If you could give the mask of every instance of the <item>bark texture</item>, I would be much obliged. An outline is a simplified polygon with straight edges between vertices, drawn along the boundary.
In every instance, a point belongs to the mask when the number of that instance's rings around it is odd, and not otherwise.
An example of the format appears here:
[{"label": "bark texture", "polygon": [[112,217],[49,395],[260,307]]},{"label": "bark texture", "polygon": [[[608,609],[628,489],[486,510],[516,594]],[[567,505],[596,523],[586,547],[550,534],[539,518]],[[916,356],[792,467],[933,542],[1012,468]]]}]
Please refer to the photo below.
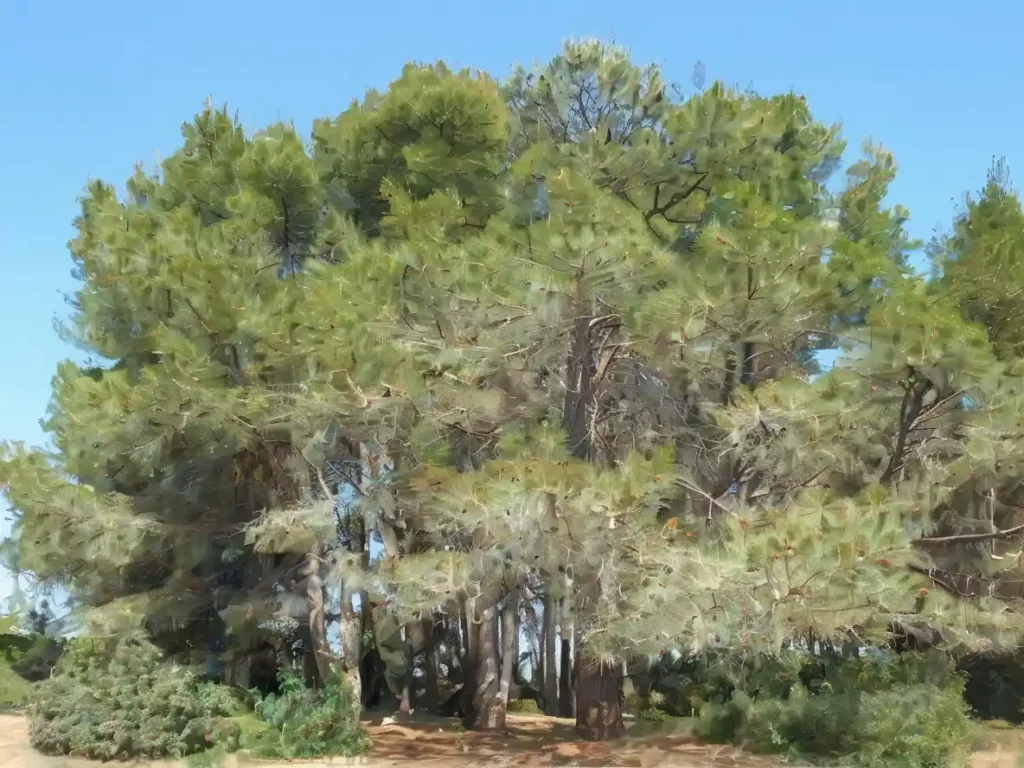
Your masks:
[{"label": "bark texture", "polygon": [[501,677],[500,681],[499,696],[501,706],[507,713],[507,706],[509,699],[509,694],[515,675],[515,670],[518,666],[517,651],[518,613],[519,595],[518,590],[513,590],[506,596],[505,605],[501,615],[502,629],[502,638]]},{"label": "bark texture", "polygon": [[563,599],[561,607],[560,628],[561,646],[559,692],[559,716],[564,717],[573,717],[575,713],[573,685],[571,674],[573,668],[572,659],[572,644],[573,630],[571,614],[567,599]]},{"label": "bark texture", "polygon": [[474,638],[471,647],[474,658],[472,680],[468,686],[471,696],[465,719],[465,726],[472,730],[504,730],[506,709],[501,700],[500,693],[500,673],[498,653],[498,615],[496,606],[491,606],[477,614],[475,618],[470,614],[470,636]]},{"label": "bark texture", "polygon": [[576,704],[577,716],[576,729],[581,738],[591,741],[598,741],[620,738],[626,734],[622,714],[621,689],[621,665],[613,663],[604,663],[578,657],[576,667]]},{"label": "bark texture", "polygon": [[316,552],[309,552],[306,557],[303,570],[306,586],[306,594],[309,632],[311,638],[316,665],[322,682],[326,684],[331,678],[334,659],[327,637],[325,608],[324,585],[320,572],[320,559]]},{"label": "bark texture", "polygon": [[546,595],[543,602],[543,625],[544,667],[543,692],[544,710],[546,714],[558,716],[558,682],[557,665],[559,654],[557,644],[557,623],[556,618],[557,602],[551,597]]},{"label": "bark texture", "polygon": [[423,642],[425,685],[423,708],[432,713],[437,713],[440,707],[438,687],[438,677],[435,638],[435,627],[433,618],[426,618],[423,623]]}]

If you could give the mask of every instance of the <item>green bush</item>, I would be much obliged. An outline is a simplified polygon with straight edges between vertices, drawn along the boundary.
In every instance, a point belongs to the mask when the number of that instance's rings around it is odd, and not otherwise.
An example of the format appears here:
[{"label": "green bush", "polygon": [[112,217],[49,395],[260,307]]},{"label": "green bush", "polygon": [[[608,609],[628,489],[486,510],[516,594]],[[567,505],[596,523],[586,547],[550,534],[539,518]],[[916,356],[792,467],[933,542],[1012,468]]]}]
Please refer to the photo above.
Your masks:
[{"label": "green bush", "polygon": [[9,633],[0,633],[0,660],[6,661],[10,663],[16,662],[20,659],[32,648],[34,641],[32,636],[23,634]]},{"label": "green bush", "polygon": [[274,759],[285,759],[319,757],[328,755],[353,756],[364,752],[368,744],[368,735],[359,722],[360,709],[358,702],[349,689],[340,679],[333,681],[322,691],[315,691],[306,687],[302,679],[294,671],[284,670],[280,677],[280,693],[258,698],[254,709],[259,722],[241,730],[240,748],[256,757]]},{"label": "green bush", "polygon": [[670,719],[670,715],[655,706],[650,706],[645,708],[639,709],[634,716],[639,720],[651,722],[664,722]]},{"label": "green bush", "polygon": [[70,755],[102,760],[140,758],[179,758],[205,750],[218,738],[238,706],[228,689],[203,681],[190,671],[167,662],[156,648],[146,643],[126,640],[107,646],[94,646],[87,641],[73,641],[58,663],[53,676],[38,685],[30,699],[29,714],[30,741],[35,748],[48,755]]},{"label": "green bush", "polygon": [[26,705],[31,689],[31,684],[18,675],[7,661],[0,659],[0,712],[8,712],[22,709]]},{"label": "green bush", "polygon": [[525,698],[523,699],[513,699],[508,701],[507,706],[507,712],[512,713],[532,715],[539,715],[541,712],[537,701],[531,698]]},{"label": "green bush", "polygon": [[866,768],[935,768],[963,766],[968,763],[973,734],[976,729],[968,714],[969,708],[963,698],[962,689],[952,686],[942,689],[927,684],[893,690],[864,697],[856,730],[860,735],[857,755],[858,763]]},{"label": "green bush", "polygon": [[32,639],[32,643],[12,664],[12,668],[17,674],[30,682],[39,682],[49,678],[63,652],[64,646],[62,641],[42,635],[34,635]]},{"label": "green bush", "polygon": [[818,657],[764,661],[755,669],[746,669],[731,676],[730,690],[723,694],[722,670],[708,676],[715,681],[707,687],[719,693],[716,698],[701,703],[697,734],[712,741],[737,743],[755,751],[838,757],[865,768],[950,768],[965,765],[975,728],[963,697],[964,678],[954,672],[952,664],[936,657],[907,656],[881,660],[868,658],[823,661]]}]

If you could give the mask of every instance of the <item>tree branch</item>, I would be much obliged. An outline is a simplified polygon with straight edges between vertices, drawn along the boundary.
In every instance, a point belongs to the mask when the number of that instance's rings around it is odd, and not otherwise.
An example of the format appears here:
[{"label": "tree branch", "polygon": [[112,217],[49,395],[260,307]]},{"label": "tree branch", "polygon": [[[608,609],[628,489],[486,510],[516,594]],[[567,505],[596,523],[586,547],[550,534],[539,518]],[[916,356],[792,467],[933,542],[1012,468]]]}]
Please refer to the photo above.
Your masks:
[{"label": "tree branch", "polygon": [[986,541],[996,539],[1005,538],[1024,531],[1024,523],[1007,529],[987,533],[967,534],[962,534],[939,537],[926,537],[915,540],[913,544],[922,545],[948,545],[953,544]]}]

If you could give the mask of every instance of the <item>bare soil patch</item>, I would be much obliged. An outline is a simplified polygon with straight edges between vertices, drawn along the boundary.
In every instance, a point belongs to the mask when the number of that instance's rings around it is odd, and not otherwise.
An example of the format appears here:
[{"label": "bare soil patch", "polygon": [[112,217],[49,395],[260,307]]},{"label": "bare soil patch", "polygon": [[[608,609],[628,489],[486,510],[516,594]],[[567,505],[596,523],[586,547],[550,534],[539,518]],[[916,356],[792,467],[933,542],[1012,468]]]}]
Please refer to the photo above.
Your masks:
[{"label": "bare soil patch", "polygon": [[[787,764],[773,758],[751,755],[733,747],[702,744],[685,735],[647,735],[611,743],[593,743],[577,740],[570,720],[538,716],[510,715],[506,734],[466,733],[454,721],[418,716],[400,723],[379,717],[367,719],[372,746],[368,755],[355,759],[338,758],[280,764],[231,757],[223,768],[287,768],[352,765],[368,768],[401,768],[412,765],[434,768],[548,768],[552,766],[578,766],[585,768],[777,768]],[[102,764],[84,760],[43,757],[29,747],[26,719],[17,715],[0,715],[0,768],[97,768]],[[1021,738],[1016,730],[994,735],[992,746],[974,756],[972,768],[1016,768]],[[182,768],[183,762],[145,763],[146,768]]]},{"label": "bare soil patch", "polygon": [[450,720],[426,718],[384,725],[379,718],[368,722],[372,745],[369,758],[380,761],[380,765],[397,766],[412,762],[450,766],[493,766],[497,768],[536,768],[552,766],[570,766],[640,768],[667,766],[682,768],[712,768],[718,766],[732,766],[736,768],[769,768],[781,765],[777,760],[754,756],[730,746],[700,744],[686,735],[664,735],[629,738],[610,743],[595,743],[578,740],[571,720],[540,716],[509,715],[507,731],[503,734],[465,732]]}]

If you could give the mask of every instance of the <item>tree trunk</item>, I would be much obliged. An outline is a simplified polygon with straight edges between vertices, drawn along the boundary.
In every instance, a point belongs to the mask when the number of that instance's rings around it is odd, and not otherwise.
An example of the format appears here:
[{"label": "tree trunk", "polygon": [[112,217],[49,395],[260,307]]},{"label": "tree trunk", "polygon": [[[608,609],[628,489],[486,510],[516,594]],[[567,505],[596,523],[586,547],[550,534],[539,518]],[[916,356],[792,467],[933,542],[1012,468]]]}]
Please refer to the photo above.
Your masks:
[{"label": "tree trunk", "polygon": [[440,704],[439,699],[437,664],[434,631],[434,620],[431,616],[423,621],[423,644],[425,679],[425,687],[423,708],[433,714],[438,713]]},{"label": "tree trunk", "polygon": [[410,623],[404,628],[404,644],[403,648],[405,657],[405,672],[400,699],[399,712],[406,714],[411,714],[414,708],[413,693],[412,688],[414,677],[414,633],[409,630],[417,625]]},{"label": "tree trunk", "polygon": [[574,705],[573,686],[571,678],[572,665],[572,644],[573,630],[572,619],[568,600],[563,598],[561,602],[561,613],[560,624],[561,646],[559,693],[559,716],[568,718],[574,716]]},{"label": "tree trunk", "polygon": [[520,663],[522,652],[520,639],[521,629],[521,623],[517,604],[513,619],[515,625],[513,633],[513,648],[512,653],[514,661],[512,672],[512,680],[515,685],[522,686],[524,681],[521,674],[521,663]]},{"label": "tree trunk", "polygon": [[554,716],[558,714],[558,682],[557,665],[558,655],[556,629],[556,602],[553,598],[546,594],[543,601],[543,619],[542,624],[544,655],[544,667],[543,690],[544,710],[546,714]]},{"label": "tree trunk", "polygon": [[472,601],[464,601],[462,613],[462,626],[464,641],[465,670],[467,677],[466,684],[469,685],[476,669],[477,661],[477,653],[478,633],[474,622],[475,614]]},{"label": "tree trunk", "polygon": [[509,698],[509,693],[515,675],[514,671],[518,665],[517,646],[519,593],[518,588],[510,591],[505,600],[505,605],[501,615],[502,627],[502,660],[499,696],[502,708],[506,711]]},{"label": "tree trunk", "polygon": [[[566,384],[563,405],[563,428],[567,436],[567,446],[572,455],[583,461],[594,462],[597,458],[594,442],[592,414],[595,407],[602,377],[615,356],[614,347],[608,348],[606,344],[616,332],[618,320],[611,316],[595,317],[597,302],[586,294],[582,280],[578,280],[574,302],[576,315],[566,361]],[[624,733],[621,706],[621,671],[619,667],[583,660],[586,656],[585,648],[577,646],[575,678],[576,728],[583,739],[600,740],[621,737]],[[583,611],[576,611],[575,618],[582,625],[602,598],[601,577],[594,575],[592,584],[581,592]],[[549,637],[546,648],[554,669],[554,637]],[[609,518],[609,528],[615,528],[615,516]],[[553,632],[553,620],[548,626]],[[549,614],[545,604],[545,618]]]},{"label": "tree trunk", "polygon": [[[369,607],[369,597],[365,590],[354,591],[349,583],[342,582],[341,587],[340,626],[341,660],[342,672],[356,701],[363,702],[363,685],[361,671],[363,652],[363,637],[368,623]],[[369,553],[366,544],[365,525],[363,520],[356,520],[350,517],[348,521],[348,543],[350,552],[361,555],[363,572],[369,572]],[[354,608],[353,601],[358,596],[359,608]]]},{"label": "tree trunk", "polygon": [[542,617],[540,630],[536,644],[536,654],[537,664],[531,669],[533,686],[543,694],[544,682],[544,671],[546,668],[545,637],[546,637],[545,627]]},{"label": "tree trunk", "polygon": [[471,692],[471,702],[466,714],[465,726],[473,730],[504,730],[506,710],[500,696],[500,678],[497,639],[498,619],[496,606],[491,606],[475,617],[470,613],[470,634],[474,639],[472,644],[474,659],[472,680],[468,687]]},{"label": "tree trunk", "polygon": [[399,700],[399,711],[404,713],[410,711],[410,701],[408,683],[410,679],[409,665],[409,645],[395,616],[384,606],[378,605],[371,610],[377,651],[384,665],[384,675],[387,688]]},{"label": "tree trunk", "polygon": [[306,583],[306,592],[309,630],[312,642],[312,648],[321,680],[325,684],[331,679],[333,658],[327,636],[324,603],[324,586],[320,571],[320,559],[316,552],[309,552],[306,557],[303,573]]},{"label": "tree trunk", "polygon": [[625,732],[621,704],[621,666],[614,663],[603,663],[590,660],[578,655],[575,674],[576,704],[576,731],[584,740],[595,741],[614,739],[624,736]]},{"label": "tree trunk", "polygon": [[352,593],[348,590],[343,588],[340,625],[341,661],[342,672],[355,700],[359,703],[362,699],[362,684],[360,664],[362,656],[363,618],[362,611],[356,611],[352,605]]}]

